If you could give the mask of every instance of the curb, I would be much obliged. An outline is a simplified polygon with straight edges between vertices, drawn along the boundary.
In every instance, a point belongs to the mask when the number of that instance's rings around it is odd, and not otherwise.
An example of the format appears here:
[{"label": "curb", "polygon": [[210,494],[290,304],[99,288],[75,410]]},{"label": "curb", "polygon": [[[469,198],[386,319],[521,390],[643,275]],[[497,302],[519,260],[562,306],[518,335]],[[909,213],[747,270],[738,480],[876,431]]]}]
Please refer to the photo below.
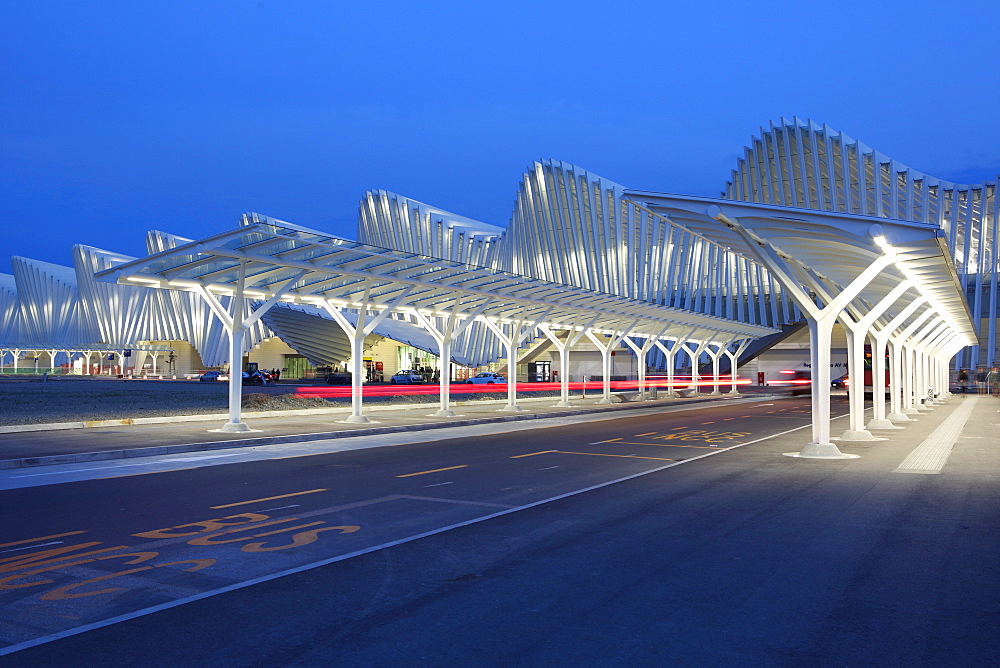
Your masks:
[{"label": "curb", "polygon": [[[437,429],[588,414],[650,408],[657,407],[646,402],[625,403],[569,410],[551,414],[506,415],[444,422],[354,429],[341,431],[256,437],[222,441],[145,447],[0,460],[0,470],[25,468],[74,463],[148,457],[181,453],[273,445],[285,443],[335,439],[352,437]],[[685,401],[681,403],[673,401],[669,404],[660,404],[661,407],[720,401],[720,399],[705,397]],[[108,421],[108,426],[124,424],[142,424],[134,421]],[[774,395],[749,397],[743,394],[744,399],[752,401],[769,398]],[[166,420],[163,418],[146,418],[150,420]],[[55,423],[60,424],[84,424],[80,423]]]}]

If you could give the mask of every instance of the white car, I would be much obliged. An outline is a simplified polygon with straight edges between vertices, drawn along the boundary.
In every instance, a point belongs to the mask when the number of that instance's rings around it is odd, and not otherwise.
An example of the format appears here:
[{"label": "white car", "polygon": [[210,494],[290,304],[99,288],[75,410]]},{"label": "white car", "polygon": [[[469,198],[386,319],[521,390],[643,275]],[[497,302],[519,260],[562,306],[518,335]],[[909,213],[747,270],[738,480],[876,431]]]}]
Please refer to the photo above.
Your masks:
[{"label": "white car", "polygon": [[501,375],[497,373],[488,372],[484,372],[468,379],[467,378],[466,384],[484,384],[488,385],[499,384],[506,384],[507,380]]},{"label": "white car", "polygon": [[424,383],[424,376],[412,370],[400,370],[390,378],[390,384],[415,384]]}]

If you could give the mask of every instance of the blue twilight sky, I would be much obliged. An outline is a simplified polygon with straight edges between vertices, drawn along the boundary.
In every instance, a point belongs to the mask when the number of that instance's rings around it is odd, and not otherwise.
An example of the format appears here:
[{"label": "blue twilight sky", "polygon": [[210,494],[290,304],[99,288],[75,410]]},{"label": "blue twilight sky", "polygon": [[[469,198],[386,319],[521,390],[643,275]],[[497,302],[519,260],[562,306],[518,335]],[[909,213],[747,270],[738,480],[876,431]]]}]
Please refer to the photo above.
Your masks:
[{"label": "blue twilight sky", "polygon": [[134,255],[144,254],[144,231],[152,228],[195,238],[232,228],[243,211],[254,211],[355,239],[357,203],[366,189],[383,188],[489,223],[507,225],[522,170],[538,157],[566,160],[629,187],[699,195],[718,195],[747,139],[770,120],[795,115],[825,122],[916,169],[959,182],[980,182],[1000,175],[1000,14],[994,2],[808,2],[536,1],[353,2],[292,0],[106,1],[0,0],[0,272],[9,273],[12,254],[70,265],[70,246],[76,242]]}]

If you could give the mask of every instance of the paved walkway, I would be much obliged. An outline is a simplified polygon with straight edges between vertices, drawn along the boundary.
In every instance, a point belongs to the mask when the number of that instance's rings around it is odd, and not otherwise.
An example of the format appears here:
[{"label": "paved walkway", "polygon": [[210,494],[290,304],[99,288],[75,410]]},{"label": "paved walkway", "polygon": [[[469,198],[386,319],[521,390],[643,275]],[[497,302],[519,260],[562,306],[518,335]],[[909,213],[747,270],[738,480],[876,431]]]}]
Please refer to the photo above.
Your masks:
[{"label": "paved walkway", "polygon": [[[342,421],[350,414],[349,406],[321,409],[262,413],[244,412],[243,419],[254,431],[249,433],[233,434],[214,431],[229,419],[225,414],[160,418],[145,423],[68,429],[66,425],[29,425],[20,430],[4,427],[0,432],[0,469],[5,469],[168,454],[380,434],[565,416],[610,411],[624,411],[657,407],[668,408],[707,402],[732,402],[740,399],[725,395],[719,396],[701,395],[693,397],[609,404],[598,404],[599,394],[583,398],[571,397],[572,408],[553,406],[558,397],[519,399],[523,412],[514,414],[499,411],[507,401],[451,402],[457,415],[451,419],[431,416],[438,408],[437,403],[365,407],[372,424],[350,424]],[[757,391],[747,396],[755,400],[772,395]]]}]

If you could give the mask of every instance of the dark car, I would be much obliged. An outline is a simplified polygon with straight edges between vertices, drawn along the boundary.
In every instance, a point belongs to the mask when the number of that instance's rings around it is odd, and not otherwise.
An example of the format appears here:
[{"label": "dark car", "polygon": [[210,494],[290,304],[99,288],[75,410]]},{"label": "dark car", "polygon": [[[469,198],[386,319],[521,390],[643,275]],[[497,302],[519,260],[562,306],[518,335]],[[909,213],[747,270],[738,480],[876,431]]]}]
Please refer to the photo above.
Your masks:
[{"label": "dark car", "polygon": [[325,379],[326,384],[331,385],[350,385],[352,381],[352,373],[340,371],[336,371],[328,374]]},{"label": "dark car", "polygon": [[846,389],[849,385],[849,375],[846,374],[834,380],[831,383],[831,389]]}]

